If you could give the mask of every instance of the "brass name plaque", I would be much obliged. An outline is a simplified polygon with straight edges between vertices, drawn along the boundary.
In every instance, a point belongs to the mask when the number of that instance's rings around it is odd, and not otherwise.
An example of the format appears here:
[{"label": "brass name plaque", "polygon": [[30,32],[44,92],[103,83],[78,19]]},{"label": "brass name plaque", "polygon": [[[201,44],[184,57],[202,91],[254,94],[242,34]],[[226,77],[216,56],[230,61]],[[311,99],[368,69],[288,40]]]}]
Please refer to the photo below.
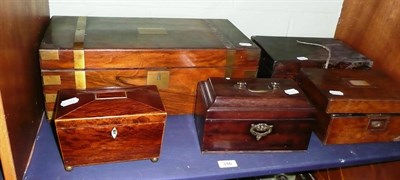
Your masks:
[{"label": "brass name plaque", "polygon": [[144,27],[141,27],[137,28],[139,34],[144,35],[163,35],[167,34],[167,32],[165,28],[150,28]]}]

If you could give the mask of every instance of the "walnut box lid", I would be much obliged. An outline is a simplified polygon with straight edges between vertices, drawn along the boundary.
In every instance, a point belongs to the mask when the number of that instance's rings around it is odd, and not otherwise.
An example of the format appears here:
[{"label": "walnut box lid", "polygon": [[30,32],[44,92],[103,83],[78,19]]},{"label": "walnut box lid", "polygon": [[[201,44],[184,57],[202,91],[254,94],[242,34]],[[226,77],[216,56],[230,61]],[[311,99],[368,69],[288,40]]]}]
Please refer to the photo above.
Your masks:
[{"label": "walnut box lid", "polygon": [[397,82],[396,82],[384,74],[375,70],[356,70],[334,69],[302,69],[302,74],[299,80],[300,85],[304,91],[319,109],[326,111],[326,113],[400,113],[400,87]]}]

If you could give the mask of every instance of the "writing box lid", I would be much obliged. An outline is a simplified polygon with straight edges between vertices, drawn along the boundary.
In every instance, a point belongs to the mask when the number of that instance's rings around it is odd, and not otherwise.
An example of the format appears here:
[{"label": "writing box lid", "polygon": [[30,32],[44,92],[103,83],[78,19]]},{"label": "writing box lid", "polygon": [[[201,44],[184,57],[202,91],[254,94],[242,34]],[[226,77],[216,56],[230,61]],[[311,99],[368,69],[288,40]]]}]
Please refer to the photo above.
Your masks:
[{"label": "writing box lid", "polygon": [[[216,49],[220,48],[225,49],[248,48],[248,46],[241,46],[240,43],[246,43],[251,45],[252,41],[246,36],[227,19],[202,19],[180,18],[157,18],[117,17],[53,16],[47,29],[40,46],[41,49],[74,49],[78,42],[82,43],[84,49],[160,49],[210,49]],[[250,48],[256,48],[256,46],[250,46]]]},{"label": "writing box lid", "polygon": [[[162,114],[166,114],[156,86],[151,85],[147,86],[141,86],[126,88],[110,88],[91,90],[59,90],[56,105],[55,120],[78,120],[93,119],[116,118],[124,119],[124,117],[149,115]],[[150,119],[142,119],[142,121],[150,121]]]},{"label": "writing box lid", "polygon": [[[39,51],[42,69],[73,69],[137,68],[172,67],[215,66],[225,66],[225,59],[229,59],[231,65],[241,63],[254,65],[258,63],[260,49],[244,34],[227,19],[206,19],[170,18],[117,17],[53,16],[41,42]],[[241,56],[234,54],[242,52]]]},{"label": "writing box lid", "polygon": [[322,108],[328,113],[400,113],[400,86],[393,80],[384,74],[375,70],[359,70],[337,69],[314,69],[309,68],[305,69],[302,69],[302,74],[299,81],[302,88],[312,101],[316,104],[317,108]]},{"label": "writing box lid", "polygon": [[[211,77],[201,85],[203,97],[208,108],[209,113],[218,111],[221,112],[241,112],[242,114],[246,113],[255,115],[258,113],[264,114],[262,116],[269,113],[273,116],[273,112],[279,112],[280,118],[293,116],[290,111],[314,112],[314,108],[308,100],[302,91],[292,79],[272,79],[250,78],[217,78]],[[311,114],[303,115],[308,116]]]}]

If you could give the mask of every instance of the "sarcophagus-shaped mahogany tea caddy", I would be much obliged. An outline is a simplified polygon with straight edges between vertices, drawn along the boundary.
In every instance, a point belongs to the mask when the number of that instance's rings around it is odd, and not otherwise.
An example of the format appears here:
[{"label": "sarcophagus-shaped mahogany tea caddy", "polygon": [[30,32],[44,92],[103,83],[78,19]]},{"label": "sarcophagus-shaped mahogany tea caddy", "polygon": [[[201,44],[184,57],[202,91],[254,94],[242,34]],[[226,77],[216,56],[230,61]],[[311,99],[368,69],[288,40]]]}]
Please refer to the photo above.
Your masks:
[{"label": "sarcophagus-shaped mahogany tea caddy", "polygon": [[134,160],[149,159],[153,161],[157,161],[160,155],[160,151],[163,137],[166,118],[167,114],[157,90],[156,86],[141,86],[130,88],[121,88],[89,90],[60,90],[58,96],[56,104],[55,121],[55,126],[60,150],[66,170],[70,170],[75,166]]}]

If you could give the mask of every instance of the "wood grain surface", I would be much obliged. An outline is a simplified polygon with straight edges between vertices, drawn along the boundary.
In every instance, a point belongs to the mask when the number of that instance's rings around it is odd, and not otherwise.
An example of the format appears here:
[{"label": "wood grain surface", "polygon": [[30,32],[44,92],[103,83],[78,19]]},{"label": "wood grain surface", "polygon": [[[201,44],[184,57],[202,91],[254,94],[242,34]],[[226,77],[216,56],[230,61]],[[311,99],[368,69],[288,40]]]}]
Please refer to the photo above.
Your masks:
[{"label": "wood grain surface", "polygon": [[0,68],[0,90],[2,95],[4,114],[5,124],[9,134],[10,147],[5,144],[1,144],[2,148],[10,148],[13,153],[6,156],[12,156],[13,162],[8,162],[5,157],[2,162],[4,175],[8,179],[22,179],[28,163],[42,117],[44,109],[43,98],[41,91],[40,69],[38,58],[38,52],[39,44],[49,20],[49,8],[47,0],[7,1],[0,1],[0,47],[1,51],[0,56],[1,61]]},{"label": "wood grain surface", "polygon": [[[323,143],[328,144],[340,144],[399,141],[400,135],[399,127],[400,125],[398,113],[400,112],[400,96],[398,96],[400,88],[394,87],[395,81],[376,70],[354,70],[332,69],[327,70],[315,69],[302,69],[302,74],[299,78],[299,84],[310,100],[316,107],[318,111],[317,116],[317,122],[314,127],[314,130]],[[351,84],[353,80],[363,82],[361,86]],[[330,93],[331,90],[342,92],[340,96]]]},{"label": "wood grain surface", "polygon": [[[72,90],[60,90],[57,102],[57,108],[55,114],[55,125],[60,149],[65,167],[105,163],[122,161],[157,158],[159,157],[166,118],[167,115],[157,90],[156,86],[141,86],[133,88],[123,88],[101,89],[80,91]],[[65,106],[60,105],[60,103],[72,98],[78,98],[78,102]]]},{"label": "wood grain surface", "polygon": [[[169,71],[170,75],[168,88],[162,89],[164,88],[159,89],[160,95],[168,113],[173,114],[188,114],[193,113],[194,107],[197,83],[201,81],[205,80],[209,77],[224,77],[227,71],[231,72],[231,77],[245,77],[247,72],[254,72],[257,70],[257,66],[252,67],[234,68],[217,67],[203,68],[174,68],[164,69]],[[89,89],[107,87],[130,87],[146,85],[147,75],[148,70],[142,69],[135,69],[115,70],[109,69],[111,70],[90,70],[86,71],[86,87]],[[43,88],[44,94],[56,94],[58,90],[65,89],[76,89],[75,76],[75,71],[42,71],[42,76],[49,76],[56,75],[61,77],[61,85],[45,85]],[[47,111],[54,111],[54,102],[47,101],[46,105]]]},{"label": "wood grain surface", "polygon": [[[202,152],[231,152],[254,151],[283,150],[303,150],[307,149],[311,133],[315,110],[304,94],[298,87],[294,80],[286,79],[257,79],[233,78],[228,80],[224,78],[211,78],[206,81],[199,83],[196,102],[195,121]],[[271,132],[257,140],[256,135],[269,130],[256,130],[255,126],[260,126],[271,125]],[[299,89],[299,93],[292,95],[285,94],[284,90],[292,88]],[[246,87],[241,89],[235,88],[238,82],[246,82]],[[280,88],[272,89],[267,85],[273,83],[278,83]],[[254,90],[260,90],[257,92],[251,92]]]},{"label": "wood grain surface", "polygon": [[387,0],[383,1],[379,0],[370,0],[366,1],[352,0],[344,0],[344,2],[341,14],[335,35],[335,37],[343,41],[362,53],[374,61],[374,67],[372,68],[382,71],[390,76],[400,82],[400,55],[400,1],[396,0]]}]

